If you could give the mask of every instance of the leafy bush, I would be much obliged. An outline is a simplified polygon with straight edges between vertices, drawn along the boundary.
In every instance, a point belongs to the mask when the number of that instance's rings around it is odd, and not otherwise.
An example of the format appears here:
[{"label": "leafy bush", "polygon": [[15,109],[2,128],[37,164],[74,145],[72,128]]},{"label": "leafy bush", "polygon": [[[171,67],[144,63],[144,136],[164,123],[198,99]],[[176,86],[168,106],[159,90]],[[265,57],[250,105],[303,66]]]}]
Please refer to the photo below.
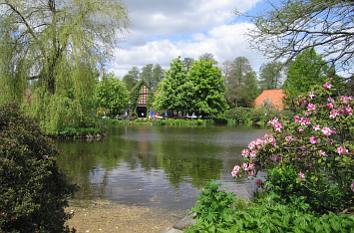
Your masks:
[{"label": "leafy bush", "polygon": [[229,120],[229,125],[241,125],[250,126],[257,125],[262,127],[266,125],[266,122],[275,117],[280,115],[280,112],[275,109],[271,107],[250,108],[242,107],[238,107],[229,110],[225,112],[225,118]]},{"label": "leafy bush", "polygon": [[354,179],[353,141],[354,129],[353,125],[354,119],[352,114],[353,100],[352,96],[335,96],[338,92],[329,80],[322,86],[318,86],[306,96],[301,96],[294,101],[298,113],[292,120],[284,117],[280,120],[276,118],[268,122],[273,131],[273,135],[267,135],[250,143],[247,148],[241,152],[245,160],[241,167],[236,164],[231,175],[238,176],[242,174],[255,175],[259,169],[266,169],[268,173],[267,189],[277,193],[283,198],[287,199],[291,196],[304,196],[307,203],[317,212],[338,211],[353,207]]},{"label": "leafy bush", "polygon": [[200,196],[196,205],[193,209],[197,214],[197,223],[186,231],[188,233],[227,232],[231,233],[238,232],[252,233],[267,232],[281,233],[286,232],[290,232],[298,233],[302,232],[321,233],[325,232],[332,233],[350,233],[354,226],[354,217],[346,215],[338,215],[331,213],[321,215],[317,215],[308,211],[308,205],[300,198],[294,198],[289,204],[284,204],[283,200],[278,196],[272,193],[257,199],[253,202],[247,202],[234,198],[234,195],[226,192],[218,191],[218,186],[214,184],[208,184]]},{"label": "leafy bush", "polygon": [[0,208],[0,232],[18,232],[22,233],[41,232],[63,232],[68,230],[63,227],[65,222],[70,216],[64,212],[64,207],[68,206],[68,199],[72,194],[74,190],[74,186],[70,185],[63,174],[59,171],[54,158],[56,154],[56,152],[49,140],[43,136],[37,125],[30,119],[23,116],[14,105],[10,105],[0,107]]}]

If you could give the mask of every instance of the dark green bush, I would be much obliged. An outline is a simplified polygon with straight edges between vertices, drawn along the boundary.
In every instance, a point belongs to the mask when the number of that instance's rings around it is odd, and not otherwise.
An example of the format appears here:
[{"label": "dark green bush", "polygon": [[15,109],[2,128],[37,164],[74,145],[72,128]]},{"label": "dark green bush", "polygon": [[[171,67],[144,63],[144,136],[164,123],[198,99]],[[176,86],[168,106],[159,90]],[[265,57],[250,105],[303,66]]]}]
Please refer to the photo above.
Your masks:
[{"label": "dark green bush", "polygon": [[58,169],[54,157],[57,153],[50,142],[41,132],[39,128],[32,120],[25,117],[21,114],[16,106],[12,105],[0,106],[0,232],[18,232],[22,233],[41,232],[55,233],[69,231],[63,227],[65,222],[70,216],[64,212],[64,207],[68,206],[68,199],[72,194],[74,190],[74,186],[69,184],[64,176]]}]

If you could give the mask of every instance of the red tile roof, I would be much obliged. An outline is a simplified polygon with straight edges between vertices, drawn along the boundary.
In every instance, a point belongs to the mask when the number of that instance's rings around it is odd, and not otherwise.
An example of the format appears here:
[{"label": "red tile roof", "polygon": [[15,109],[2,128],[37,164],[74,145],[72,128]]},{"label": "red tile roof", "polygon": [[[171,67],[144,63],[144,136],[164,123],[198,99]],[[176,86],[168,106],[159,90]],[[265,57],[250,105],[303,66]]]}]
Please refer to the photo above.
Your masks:
[{"label": "red tile roof", "polygon": [[284,108],[283,99],[285,96],[285,94],[283,90],[281,89],[272,89],[268,90],[264,90],[255,100],[254,105],[256,108],[259,107],[263,106],[268,103],[272,104],[273,106],[279,110],[285,109]]}]

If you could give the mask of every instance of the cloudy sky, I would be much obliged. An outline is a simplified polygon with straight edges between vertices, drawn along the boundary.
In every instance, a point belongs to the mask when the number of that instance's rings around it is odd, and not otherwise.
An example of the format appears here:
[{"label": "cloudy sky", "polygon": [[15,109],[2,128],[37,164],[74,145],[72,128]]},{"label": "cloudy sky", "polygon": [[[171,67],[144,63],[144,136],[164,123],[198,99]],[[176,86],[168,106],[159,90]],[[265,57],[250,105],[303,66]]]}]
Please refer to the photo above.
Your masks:
[{"label": "cloudy sky", "polygon": [[250,61],[254,69],[258,72],[260,66],[266,59],[259,53],[249,48],[249,44],[245,35],[246,31],[253,25],[243,17],[238,17],[234,14],[235,10],[252,15],[257,14],[265,9],[267,4],[266,0],[122,0],[128,11],[130,22],[129,31],[120,36],[121,40],[114,52],[112,60],[108,66],[108,70],[112,71],[121,77],[133,66],[141,67],[146,64],[159,64],[166,68],[168,67],[171,60],[177,56],[197,58],[204,53],[212,53],[220,65],[224,60],[232,60],[236,57],[241,56],[246,56]]}]

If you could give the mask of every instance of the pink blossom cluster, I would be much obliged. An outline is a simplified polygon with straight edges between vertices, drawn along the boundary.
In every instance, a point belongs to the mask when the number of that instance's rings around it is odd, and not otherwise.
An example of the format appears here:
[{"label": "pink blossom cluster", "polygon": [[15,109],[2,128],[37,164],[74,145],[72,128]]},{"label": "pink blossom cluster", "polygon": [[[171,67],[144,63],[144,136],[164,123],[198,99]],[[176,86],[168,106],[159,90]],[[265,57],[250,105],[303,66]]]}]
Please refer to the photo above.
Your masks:
[{"label": "pink blossom cluster", "polygon": [[348,148],[347,150],[344,146],[340,146],[337,148],[337,152],[339,155],[348,154]]},{"label": "pink blossom cluster", "polygon": [[330,136],[336,134],[336,130],[334,129],[332,129],[328,127],[323,127],[321,131],[323,134],[323,135],[328,136]]},{"label": "pink blossom cluster", "polygon": [[271,120],[267,123],[270,125],[271,125],[276,132],[281,132],[283,128],[283,127],[282,123],[277,119],[279,118],[275,118]]},{"label": "pink blossom cluster", "polygon": [[349,104],[352,100],[352,96],[340,96],[340,99],[341,103],[345,104]]}]

